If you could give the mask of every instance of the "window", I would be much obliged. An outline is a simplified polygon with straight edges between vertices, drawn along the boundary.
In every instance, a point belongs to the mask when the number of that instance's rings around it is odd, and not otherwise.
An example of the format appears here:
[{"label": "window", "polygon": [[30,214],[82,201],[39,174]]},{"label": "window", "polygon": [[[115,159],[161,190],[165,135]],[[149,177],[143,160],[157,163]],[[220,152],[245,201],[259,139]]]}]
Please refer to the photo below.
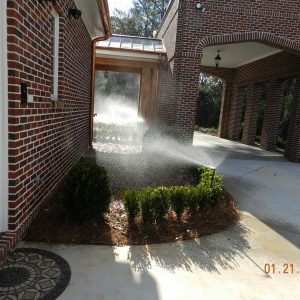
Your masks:
[{"label": "window", "polygon": [[51,74],[52,76],[51,89],[51,100],[57,101],[58,99],[58,73],[59,53],[59,16],[57,12],[53,8],[52,13],[51,21],[52,39],[52,49],[51,58],[52,70]]}]

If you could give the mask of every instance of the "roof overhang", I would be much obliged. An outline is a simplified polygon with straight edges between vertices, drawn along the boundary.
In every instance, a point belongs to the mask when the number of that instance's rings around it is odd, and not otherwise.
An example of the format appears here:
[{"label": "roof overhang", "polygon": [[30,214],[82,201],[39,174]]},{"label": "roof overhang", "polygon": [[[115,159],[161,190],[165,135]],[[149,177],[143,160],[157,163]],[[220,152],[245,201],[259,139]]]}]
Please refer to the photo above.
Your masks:
[{"label": "roof overhang", "polygon": [[141,61],[148,62],[161,63],[165,58],[166,53],[165,48],[161,40],[157,39],[136,37],[132,36],[112,35],[108,40],[104,41],[100,41],[96,43],[96,57],[113,59],[122,60]]},{"label": "roof overhang", "polygon": [[82,19],[92,39],[98,38],[105,39],[109,38],[111,34],[111,25],[110,21],[109,10],[107,0],[74,0],[76,6],[82,13]]},{"label": "roof overhang", "polygon": [[257,42],[245,42],[241,43],[229,44],[209,46],[203,49],[203,56],[201,61],[201,65],[215,67],[215,59],[214,59],[217,55],[217,51],[220,51],[221,60],[220,65],[223,68],[236,68],[269,56],[273,55],[284,50],[277,48]]}]

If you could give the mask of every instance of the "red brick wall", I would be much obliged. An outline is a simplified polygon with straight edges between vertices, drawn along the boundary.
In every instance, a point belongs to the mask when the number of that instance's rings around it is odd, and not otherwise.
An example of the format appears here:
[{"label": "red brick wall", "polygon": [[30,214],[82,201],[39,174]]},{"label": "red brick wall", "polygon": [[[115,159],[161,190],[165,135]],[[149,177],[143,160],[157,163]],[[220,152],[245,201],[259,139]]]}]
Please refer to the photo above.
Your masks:
[{"label": "red brick wall", "polygon": [[165,17],[158,31],[157,36],[158,38],[162,39],[165,47],[167,51],[167,55],[168,61],[170,64],[172,70],[173,68],[173,60],[175,52],[176,46],[177,24],[178,26],[178,12],[179,0],[173,0],[173,3],[170,5]]},{"label": "red brick wall", "polygon": [[[59,81],[58,102],[51,101],[51,61],[50,56],[52,52],[51,29],[50,23],[52,4],[46,1],[42,3],[30,0],[8,0],[8,32],[9,128],[9,230],[15,231],[22,227],[34,211],[53,190],[68,170],[88,148],[89,136],[89,118],[91,83],[92,41],[81,19],[76,20],[68,18],[68,8],[75,6],[72,0],[57,1],[56,9],[60,16],[59,63]],[[34,103],[20,104],[20,83],[27,83],[29,93],[34,96]],[[40,177],[40,182],[33,181],[36,176]]]},{"label": "red brick wall", "polygon": [[167,63],[163,69],[162,67],[161,77],[161,81],[160,98],[165,100],[160,102],[159,109],[159,118],[162,131],[169,132],[171,127],[175,120],[175,116],[174,112],[169,108],[173,106],[173,98],[169,97],[170,91],[174,92],[175,84],[173,75],[174,67],[174,58],[176,46],[176,40],[178,21],[178,12],[179,0],[173,0],[171,5],[170,5],[165,17],[157,34],[158,38],[162,39],[167,52]]}]

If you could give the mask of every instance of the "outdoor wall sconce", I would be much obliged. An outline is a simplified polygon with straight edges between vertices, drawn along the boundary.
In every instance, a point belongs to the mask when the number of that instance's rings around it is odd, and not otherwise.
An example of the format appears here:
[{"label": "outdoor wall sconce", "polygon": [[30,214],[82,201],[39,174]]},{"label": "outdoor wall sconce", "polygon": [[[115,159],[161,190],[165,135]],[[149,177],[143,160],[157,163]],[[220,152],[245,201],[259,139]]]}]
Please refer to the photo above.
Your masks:
[{"label": "outdoor wall sconce", "polygon": [[218,54],[217,55],[214,59],[215,59],[215,63],[217,68],[219,67],[221,61],[220,50],[217,51]]},{"label": "outdoor wall sconce", "polygon": [[104,74],[104,77],[107,78],[109,77],[108,71],[106,70]]},{"label": "outdoor wall sconce", "polygon": [[37,0],[40,2],[38,3],[47,2],[52,2],[53,5],[56,5],[56,0]]},{"label": "outdoor wall sconce", "polygon": [[196,4],[196,9],[202,13],[206,12],[205,11],[205,8],[203,4],[199,2],[197,3]]},{"label": "outdoor wall sconce", "polygon": [[79,19],[81,16],[82,12],[79,10],[75,8],[70,8],[68,13],[68,17],[70,18],[73,17],[75,19]]}]

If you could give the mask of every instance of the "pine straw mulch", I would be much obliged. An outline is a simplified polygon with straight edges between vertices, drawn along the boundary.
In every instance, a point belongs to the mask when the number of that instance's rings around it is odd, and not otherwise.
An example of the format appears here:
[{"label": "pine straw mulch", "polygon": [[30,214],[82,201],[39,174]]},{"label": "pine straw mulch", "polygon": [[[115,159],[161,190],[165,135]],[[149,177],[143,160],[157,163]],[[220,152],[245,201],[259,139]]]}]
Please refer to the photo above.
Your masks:
[{"label": "pine straw mulch", "polygon": [[224,191],[221,196],[219,203],[216,207],[204,210],[193,215],[184,212],[180,221],[177,220],[175,215],[170,211],[165,220],[160,224],[152,224],[146,225],[142,223],[141,219],[137,217],[134,224],[129,226],[123,204],[119,199],[114,199],[111,204],[109,211],[102,222],[85,222],[80,224],[72,222],[61,204],[58,200],[54,199],[47,204],[36,219],[32,223],[25,237],[25,241],[38,242],[68,243],[79,244],[108,245],[121,246],[168,242],[197,238],[206,235],[219,232],[229,228],[239,220],[239,214],[232,198],[228,192]]}]

